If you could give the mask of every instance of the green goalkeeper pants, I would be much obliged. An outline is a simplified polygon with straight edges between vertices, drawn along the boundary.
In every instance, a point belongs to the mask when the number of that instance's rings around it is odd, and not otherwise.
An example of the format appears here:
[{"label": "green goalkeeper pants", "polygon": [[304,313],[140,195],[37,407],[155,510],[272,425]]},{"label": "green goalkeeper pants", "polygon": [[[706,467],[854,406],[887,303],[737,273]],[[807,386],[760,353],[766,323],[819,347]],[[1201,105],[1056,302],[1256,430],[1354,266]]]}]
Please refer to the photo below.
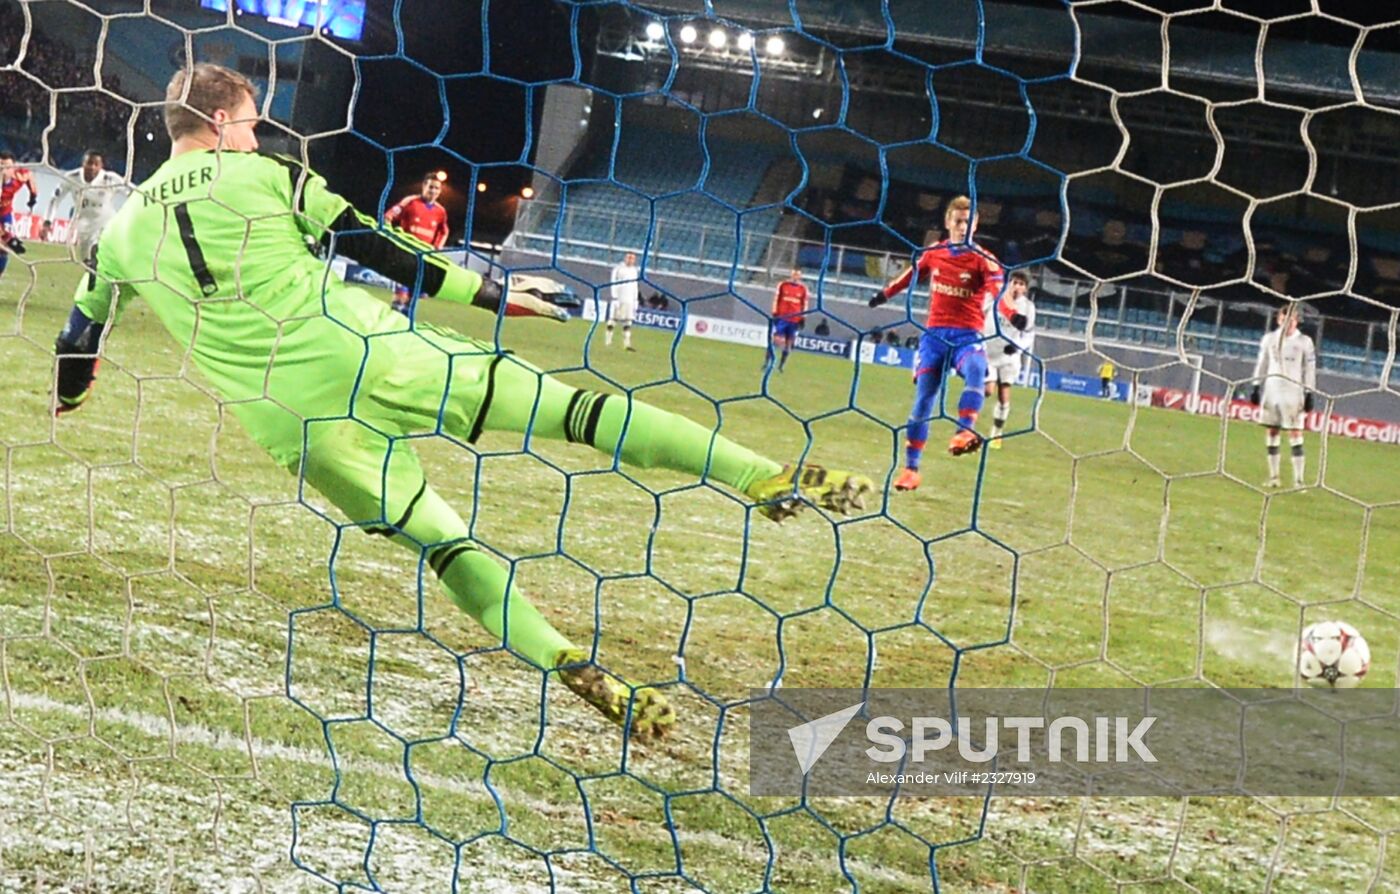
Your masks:
[{"label": "green goalkeeper pants", "polygon": [[666,468],[718,481],[742,493],[754,482],[777,475],[781,466],[688,419],[621,395],[606,395],[569,386],[489,344],[435,329],[378,343],[374,349],[397,351],[389,373],[377,382],[365,384],[356,398],[351,417],[308,422],[302,475],[358,525],[421,552],[455,604],[476,619],[509,648],[543,668],[552,668],[559,651],[573,647],[512,584],[509,571],[470,541],[467,523],[427,484],[411,439],[435,433],[472,443],[486,431],[528,433],[528,437],[583,443],[633,466]]}]

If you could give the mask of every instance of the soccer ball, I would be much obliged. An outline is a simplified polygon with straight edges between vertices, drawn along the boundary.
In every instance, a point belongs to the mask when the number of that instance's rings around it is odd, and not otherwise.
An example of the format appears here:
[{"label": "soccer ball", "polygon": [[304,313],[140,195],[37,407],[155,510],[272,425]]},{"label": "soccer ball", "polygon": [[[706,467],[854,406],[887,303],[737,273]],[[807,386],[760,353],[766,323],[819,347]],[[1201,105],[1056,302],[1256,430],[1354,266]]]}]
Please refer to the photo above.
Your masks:
[{"label": "soccer ball", "polygon": [[1315,687],[1352,688],[1358,685],[1369,669],[1370,659],[1369,645],[1352,625],[1338,621],[1325,621],[1311,625],[1304,630],[1299,646],[1298,675],[1308,684]]}]

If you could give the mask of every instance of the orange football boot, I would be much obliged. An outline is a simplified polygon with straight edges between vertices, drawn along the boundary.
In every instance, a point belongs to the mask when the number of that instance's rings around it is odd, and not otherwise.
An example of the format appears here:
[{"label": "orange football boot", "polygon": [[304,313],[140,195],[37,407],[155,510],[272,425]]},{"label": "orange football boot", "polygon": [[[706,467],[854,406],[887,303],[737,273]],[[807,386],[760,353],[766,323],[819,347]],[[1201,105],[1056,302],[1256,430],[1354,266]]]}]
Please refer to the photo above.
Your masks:
[{"label": "orange football boot", "polygon": [[964,428],[957,431],[949,441],[948,451],[952,456],[957,456],[976,452],[982,445],[984,439],[973,430]]},{"label": "orange football boot", "polygon": [[894,483],[895,489],[899,491],[911,491],[917,489],[921,483],[921,475],[917,470],[909,468],[905,468],[896,479]]}]

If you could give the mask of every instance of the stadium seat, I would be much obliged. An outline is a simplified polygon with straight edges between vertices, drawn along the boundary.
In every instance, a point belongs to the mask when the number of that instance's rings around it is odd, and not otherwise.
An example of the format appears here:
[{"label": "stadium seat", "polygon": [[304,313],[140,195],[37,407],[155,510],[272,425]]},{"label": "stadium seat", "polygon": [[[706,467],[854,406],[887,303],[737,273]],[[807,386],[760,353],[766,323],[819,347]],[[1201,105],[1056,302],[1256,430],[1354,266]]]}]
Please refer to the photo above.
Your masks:
[{"label": "stadium seat", "polygon": [[[737,262],[758,267],[780,216],[774,212],[745,215],[742,222],[748,249],[739,253],[735,235],[737,215],[752,199],[779,153],[750,143],[727,142],[710,137],[706,143],[710,165],[701,193],[696,185],[699,175],[699,146],[695,135],[653,127],[639,115],[626,118],[616,158],[615,183],[577,183],[568,189],[568,243],[560,246],[561,256],[582,257],[585,246],[602,246],[609,257],[622,249],[640,247],[649,233],[652,204],[646,197],[658,197],[654,205],[658,227],[651,231],[655,269],[697,275],[717,262],[727,269]],[[570,175],[571,181],[607,180],[607,170],[602,157],[584,161]],[[531,222],[532,235],[553,242],[552,219],[544,215]],[[655,165],[657,158],[675,159],[675,165]],[[698,255],[711,265],[694,262]],[[639,195],[617,184],[641,191]]]}]

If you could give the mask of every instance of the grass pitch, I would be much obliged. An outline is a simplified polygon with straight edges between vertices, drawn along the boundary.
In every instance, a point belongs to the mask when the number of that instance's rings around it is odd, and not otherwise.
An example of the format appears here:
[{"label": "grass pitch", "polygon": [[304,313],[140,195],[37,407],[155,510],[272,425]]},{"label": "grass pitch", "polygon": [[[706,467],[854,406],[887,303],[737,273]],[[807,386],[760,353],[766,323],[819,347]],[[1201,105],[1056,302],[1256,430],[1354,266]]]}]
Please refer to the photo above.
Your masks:
[{"label": "grass pitch", "polygon": [[[744,709],[729,707],[780,675],[784,686],[1071,686],[1210,683],[1227,686],[1291,686],[1293,642],[1304,623],[1335,616],[1357,624],[1375,654],[1368,686],[1395,687],[1400,625],[1400,454],[1394,448],[1309,436],[1310,488],[1269,496],[1253,486],[1263,475],[1262,439],[1254,428],[1169,412],[1048,394],[1034,430],[1015,435],[1003,451],[954,460],[930,450],[923,489],[834,524],[817,512],[780,529],[756,517],[726,493],[665,472],[616,473],[610,458],[570,445],[487,434],[474,452],[438,439],[419,443],[431,481],[470,520],[479,542],[514,563],[520,584],[553,622],[579,643],[595,639],[601,662],[638,680],[669,683],[681,717],[678,736],[660,747],[623,751],[621,737],[553,681],[497,648],[423,576],[413,554],[339,526],[316,493],[298,485],[259,452],[185,364],[179,349],[139,303],[111,335],[95,398],[79,413],[55,421],[47,414],[52,345],[78,275],[53,249],[37,247],[0,284],[0,891],[1400,891],[1400,810],[1389,799],[791,799],[747,795]],[[637,353],[606,348],[588,325],[509,321],[503,343],[572,383],[634,391],[782,460],[810,457],[887,480],[911,388],[906,373],[799,355],[765,382],[758,351],[641,331]],[[463,309],[428,305],[425,313],[473,335],[489,335],[491,320]],[[1034,394],[1017,389],[1012,426],[1027,429]]]}]

